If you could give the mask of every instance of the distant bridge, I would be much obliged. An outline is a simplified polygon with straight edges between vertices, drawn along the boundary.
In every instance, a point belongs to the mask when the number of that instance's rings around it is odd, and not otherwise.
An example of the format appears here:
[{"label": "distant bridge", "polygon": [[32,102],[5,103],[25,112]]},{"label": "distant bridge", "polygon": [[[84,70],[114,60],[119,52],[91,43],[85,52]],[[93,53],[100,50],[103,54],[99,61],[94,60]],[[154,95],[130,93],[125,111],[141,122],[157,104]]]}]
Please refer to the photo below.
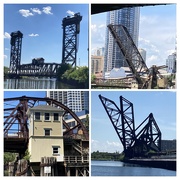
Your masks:
[{"label": "distant bridge", "polygon": [[129,77],[125,78],[119,78],[121,79],[113,78],[109,79],[99,78],[95,79],[93,83],[91,85],[92,88],[106,88],[104,87],[109,88],[107,87],[112,88],[118,88],[127,89],[132,88],[133,83],[132,85],[132,83],[135,81],[132,81],[133,77]]},{"label": "distant bridge", "polygon": [[22,76],[30,76],[47,77],[54,78],[52,77],[57,77],[57,71],[60,66],[60,64],[54,63],[47,63],[37,64],[39,65],[35,64],[33,64],[29,63],[31,64],[26,64],[20,65],[18,71],[17,69],[17,73],[11,72],[9,72],[9,76],[13,77]]}]

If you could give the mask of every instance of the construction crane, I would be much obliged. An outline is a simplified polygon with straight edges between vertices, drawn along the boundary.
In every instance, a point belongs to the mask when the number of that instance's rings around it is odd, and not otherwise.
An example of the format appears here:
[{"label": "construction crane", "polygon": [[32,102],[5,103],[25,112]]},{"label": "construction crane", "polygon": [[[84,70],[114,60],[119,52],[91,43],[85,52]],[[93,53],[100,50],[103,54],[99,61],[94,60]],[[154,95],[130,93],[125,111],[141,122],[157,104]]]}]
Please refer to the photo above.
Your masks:
[{"label": "construction crane", "polygon": [[123,146],[124,150],[125,157],[129,158],[136,157],[140,157],[144,156],[149,152],[152,150],[156,152],[162,151],[161,150],[161,132],[154,118],[152,113],[150,113],[146,119],[136,128],[135,127],[134,110],[133,103],[124,98],[125,97],[120,96],[120,107],[117,106],[115,102],[107,98],[100,95],[99,94],[99,98],[117,134]]},{"label": "construction crane", "polygon": [[[163,76],[160,75],[159,69],[166,68],[166,66],[159,66],[159,67],[154,65],[150,68],[148,68],[146,64],[138,50],[133,40],[126,27],[122,25],[114,25],[110,24],[107,26],[112,35],[121,51],[131,71],[133,76],[138,84],[138,88],[143,89],[153,89],[158,85],[161,87],[165,86],[164,85]],[[157,81],[160,77],[161,81]]]}]

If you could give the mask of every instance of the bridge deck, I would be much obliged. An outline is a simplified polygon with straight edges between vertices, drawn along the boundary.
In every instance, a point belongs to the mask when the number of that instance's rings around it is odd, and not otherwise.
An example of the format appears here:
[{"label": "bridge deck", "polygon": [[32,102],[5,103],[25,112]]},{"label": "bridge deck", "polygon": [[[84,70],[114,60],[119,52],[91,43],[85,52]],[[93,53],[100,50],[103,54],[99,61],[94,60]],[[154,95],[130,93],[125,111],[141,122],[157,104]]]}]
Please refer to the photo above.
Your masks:
[{"label": "bridge deck", "polygon": [[25,152],[27,148],[27,143],[28,145],[27,139],[23,138],[15,137],[5,137],[4,140],[4,152],[18,152],[16,153],[21,152]]}]

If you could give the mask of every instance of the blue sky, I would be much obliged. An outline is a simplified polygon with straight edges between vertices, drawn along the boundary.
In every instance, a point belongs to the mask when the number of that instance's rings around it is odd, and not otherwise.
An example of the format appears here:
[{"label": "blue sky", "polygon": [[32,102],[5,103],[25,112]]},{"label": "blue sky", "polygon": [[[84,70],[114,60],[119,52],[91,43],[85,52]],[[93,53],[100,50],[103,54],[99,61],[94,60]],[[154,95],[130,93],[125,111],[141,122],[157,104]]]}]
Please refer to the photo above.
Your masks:
[{"label": "blue sky", "polygon": [[176,93],[168,91],[92,91],[91,98],[91,152],[98,150],[104,152],[111,152],[122,151],[122,146],[120,141],[114,129],[112,124],[109,119],[102,104],[99,99],[98,95],[100,94],[105,97],[112,100],[119,106],[119,96],[122,96],[134,104],[135,127],[137,127],[141,122],[147,118],[150,113],[152,113],[162,133],[162,139],[171,140],[176,138]]},{"label": "blue sky", "polygon": [[[167,57],[175,51],[176,35],[176,4],[168,4],[170,5],[149,6],[140,8],[140,12],[139,35],[139,42],[138,48],[142,48],[146,50],[146,63],[148,67],[149,67],[155,64],[158,65],[165,65]],[[106,13],[102,13],[91,16],[91,53],[93,53],[95,48],[100,47],[105,47],[105,39],[106,17]]]},{"label": "blue sky", "polygon": [[35,97],[42,97],[42,98],[46,97],[46,91],[19,91],[15,90],[17,91],[4,91],[4,98],[11,98],[24,96]]},{"label": "blue sky", "polygon": [[[43,57],[47,63],[55,62],[60,64],[62,60],[62,39],[63,35],[62,24],[62,19],[68,15],[72,16],[72,14],[80,12],[83,17],[80,23],[79,46],[77,56],[77,65],[84,66],[88,66],[88,28],[89,22],[88,20],[89,8],[88,4],[5,4],[4,7],[4,65],[9,67],[10,51],[10,33],[19,30],[23,33],[22,45],[21,64],[31,63],[32,59],[38,57]],[[78,63],[80,59],[80,64]]]}]

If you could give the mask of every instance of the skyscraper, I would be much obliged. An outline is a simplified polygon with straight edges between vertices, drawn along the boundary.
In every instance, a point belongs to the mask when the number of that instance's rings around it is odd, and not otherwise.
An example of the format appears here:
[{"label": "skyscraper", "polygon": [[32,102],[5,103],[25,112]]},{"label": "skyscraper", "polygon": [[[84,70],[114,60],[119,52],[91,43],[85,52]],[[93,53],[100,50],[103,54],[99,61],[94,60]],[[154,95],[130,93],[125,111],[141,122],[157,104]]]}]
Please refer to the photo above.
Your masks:
[{"label": "skyscraper", "polygon": [[171,56],[170,54],[166,60],[167,72],[172,73],[176,73],[176,52],[172,53]]},{"label": "skyscraper", "polygon": [[[116,25],[120,24],[125,26],[128,30],[135,44],[138,46],[139,25],[140,10],[139,7],[132,7],[128,8],[124,8],[119,10],[111,11],[107,13],[107,25],[110,24]],[[120,50],[111,34],[107,27],[106,32],[105,50],[104,63],[104,73],[108,71],[110,71],[114,68],[126,67],[128,66]]]},{"label": "skyscraper", "polygon": [[87,91],[47,91],[47,97],[54,99],[64,104],[65,105],[74,112],[79,112],[85,110],[89,111],[89,92]]}]

